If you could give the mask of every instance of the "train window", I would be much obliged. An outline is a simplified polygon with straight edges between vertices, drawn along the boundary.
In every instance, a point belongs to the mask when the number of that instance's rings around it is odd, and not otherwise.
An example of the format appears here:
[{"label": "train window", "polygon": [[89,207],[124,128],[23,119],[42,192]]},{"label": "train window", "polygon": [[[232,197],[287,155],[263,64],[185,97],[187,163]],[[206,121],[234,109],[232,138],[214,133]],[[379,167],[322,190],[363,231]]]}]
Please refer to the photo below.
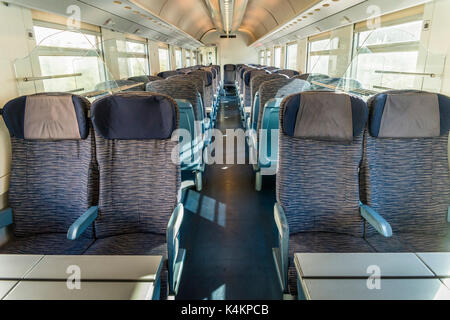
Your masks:
[{"label": "train window", "polygon": [[260,50],[259,57],[259,61],[260,65],[264,65],[266,64],[265,57],[265,52],[263,49],[261,52]]},{"label": "train window", "polygon": [[176,50],[175,48],[175,56],[176,68],[182,68],[183,66],[182,57],[182,53],[181,49],[177,48]]},{"label": "train window", "polygon": [[68,76],[52,79],[46,79],[42,81],[44,92],[73,92],[80,93],[90,91],[104,78],[104,70],[102,60],[99,53],[101,52],[100,34],[88,30],[69,31],[65,30],[65,26],[55,25],[46,22],[34,21],[34,32],[37,45],[36,49],[41,75],[46,76],[77,75],[79,76]]},{"label": "train window", "polygon": [[271,51],[269,48],[266,52],[266,64],[267,66],[271,66]]},{"label": "train window", "polygon": [[124,41],[117,41],[118,57],[120,76],[121,78],[125,78],[135,76],[146,75],[150,74],[149,65],[148,53],[147,46],[145,42],[140,42],[128,40]]},{"label": "train window", "polygon": [[274,66],[278,68],[281,68],[281,62],[282,48],[280,47],[275,47],[274,52]]},{"label": "train window", "polygon": [[297,62],[298,48],[298,44],[296,43],[290,43],[292,44],[287,44],[286,49],[286,68],[289,69],[293,70],[297,70]]},{"label": "train window", "polygon": [[[374,30],[367,28],[367,24],[362,23],[355,26],[354,43],[355,50],[354,59],[352,65],[352,77],[363,83],[364,87],[382,91],[390,89],[420,89],[420,82],[415,76],[398,74],[391,74],[391,72],[409,72],[414,73],[418,71],[420,44],[422,27],[423,7],[420,6],[397,13],[397,15],[392,14],[382,17],[381,23],[381,27]],[[395,19],[396,15],[401,18]]]},{"label": "train window", "polygon": [[190,58],[191,51],[189,50],[185,50],[186,63],[186,67],[190,67],[191,65],[191,56]]},{"label": "train window", "polygon": [[161,46],[158,50],[159,54],[160,72],[162,72],[170,70],[170,63],[169,52],[168,48],[161,48]]},{"label": "train window", "polygon": [[332,37],[331,32],[327,32],[313,37],[308,38],[308,64],[307,68],[308,72],[313,73],[317,73],[330,74],[330,69],[332,69],[331,62],[332,61],[331,57],[339,54],[338,48],[339,48],[339,37]]}]

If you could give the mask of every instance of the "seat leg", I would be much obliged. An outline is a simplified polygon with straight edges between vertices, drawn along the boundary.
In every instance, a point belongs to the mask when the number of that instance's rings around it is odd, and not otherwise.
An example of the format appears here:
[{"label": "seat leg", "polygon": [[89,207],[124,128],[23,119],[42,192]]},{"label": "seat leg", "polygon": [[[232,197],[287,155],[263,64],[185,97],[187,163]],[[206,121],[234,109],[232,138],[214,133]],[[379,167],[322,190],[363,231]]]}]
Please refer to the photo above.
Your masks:
[{"label": "seat leg", "polygon": [[255,174],[255,188],[257,192],[261,191],[262,187],[262,176],[261,171],[257,171]]},{"label": "seat leg", "polygon": [[196,189],[199,193],[202,189],[202,172],[200,171],[196,171],[195,174],[195,183]]}]

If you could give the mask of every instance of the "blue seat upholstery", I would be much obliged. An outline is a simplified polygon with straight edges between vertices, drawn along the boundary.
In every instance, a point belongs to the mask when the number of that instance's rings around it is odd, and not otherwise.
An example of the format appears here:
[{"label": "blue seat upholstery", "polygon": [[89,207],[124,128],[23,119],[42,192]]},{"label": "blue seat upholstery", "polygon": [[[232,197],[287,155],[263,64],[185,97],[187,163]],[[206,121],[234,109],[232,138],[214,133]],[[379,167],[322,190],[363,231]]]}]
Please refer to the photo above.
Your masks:
[{"label": "blue seat upholstery", "polygon": [[[172,154],[178,143],[172,136],[174,132],[179,126],[179,110],[175,101],[168,96],[146,92],[138,93],[120,93],[97,100],[92,107],[92,120],[95,130],[100,187],[98,208],[99,216],[95,222],[95,232],[97,239],[89,252],[100,254],[121,254],[118,243],[120,239],[142,239],[139,243],[130,244],[129,252],[135,254],[146,254],[150,251],[155,254],[168,255],[168,274],[170,293],[176,293],[184,252],[179,246],[180,235],[179,230],[183,216],[183,208],[179,203],[181,196],[181,174],[178,156]],[[155,239],[168,239],[167,246],[154,246]],[[147,234],[148,240],[142,240]],[[181,256],[181,263],[177,264]]]},{"label": "blue seat upholstery", "polygon": [[[304,92],[289,96],[282,101],[280,110],[279,169],[277,176],[275,218],[280,238],[279,252],[277,262],[284,284],[284,289],[287,290],[287,283],[295,283],[295,279],[288,279],[288,269],[291,268],[290,274],[296,274],[288,259],[295,252],[319,252],[340,250],[364,252],[373,250],[363,239],[364,222],[360,212],[359,183],[359,165],[362,159],[362,145],[364,128],[367,122],[368,110],[364,101],[352,96],[330,92]],[[289,286],[290,293],[295,293],[297,286]]]},{"label": "blue seat upholstery", "polygon": [[450,98],[439,94],[416,91],[389,91],[373,97],[369,102],[370,110],[369,127],[365,137],[363,162],[361,168],[361,200],[371,207],[390,223],[396,240],[378,237],[371,226],[366,226],[367,240],[379,251],[396,251],[400,248],[408,248],[404,251],[450,251],[449,225],[448,218],[450,202],[450,187],[448,149],[448,140],[450,125]]},{"label": "blue seat upholstery", "polygon": [[67,230],[75,220],[97,202],[98,192],[98,174],[95,159],[95,147],[94,138],[87,116],[90,103],[85,99],[75,95],[60,93],[53,93],[19,97],[7,103],[2,111],[3,116],[11,137],[12,158],[8,201],[13,213],[13,229],[14,237],[4,246],[0,248],[0,253],[69,254],[79,254],[89,246],[93,238],[93,230],[91,226],[77,245],[65,241]]}]

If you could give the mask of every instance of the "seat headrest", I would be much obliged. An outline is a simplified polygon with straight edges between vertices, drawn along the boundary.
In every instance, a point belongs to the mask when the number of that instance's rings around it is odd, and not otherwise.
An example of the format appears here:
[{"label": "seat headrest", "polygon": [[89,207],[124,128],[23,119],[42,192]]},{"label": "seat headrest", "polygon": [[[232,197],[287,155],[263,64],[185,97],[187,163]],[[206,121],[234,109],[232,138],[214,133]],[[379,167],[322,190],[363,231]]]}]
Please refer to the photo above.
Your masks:
[{"label": "seat headrest", "polygon": [[30,140],[79,140],[86,139],[89,133],[88,117],[89,101],[79,96],[65,93],[45,93],[19,97],[8,102],[2,110],[3,117],[11,137]]},{"label": "seat headrest", "polygon": [[359,136],[363,131],[368,118],[368,109],[366,103],[361,99],[347,94],[323,91],[310,91],[292,95],[284,99],[282,103],[283,117],[283,132],[288,136],[306,139],[319,140],[352,142],[354,136]]},{"label": "seat headrest", "polygon": [[231,64],[228,64],[224,66],[224,70],[227,71],[234,71],[236,70],[236,66]]},{"label": "seat headrest", "polygon": [[369,128],[369,132],[373,137],[384,138],[421,138],[442,136],[447,135],[450,129],[450,98],[440,94],[410,90],[401,90],[397,91],[388,91],[377,95],[369,100],[370,113]]},{"label": "seat headrest", "polygon": [[150,139],[157,139],[161,140],[171,138],[173,132],[177,127],[178,112],[176,102],[171,98],[164,95],[147,92],[119,93],[102,98],[94,102],[91,109],[91,117],[95,132],[105,139],[135,140]]}]

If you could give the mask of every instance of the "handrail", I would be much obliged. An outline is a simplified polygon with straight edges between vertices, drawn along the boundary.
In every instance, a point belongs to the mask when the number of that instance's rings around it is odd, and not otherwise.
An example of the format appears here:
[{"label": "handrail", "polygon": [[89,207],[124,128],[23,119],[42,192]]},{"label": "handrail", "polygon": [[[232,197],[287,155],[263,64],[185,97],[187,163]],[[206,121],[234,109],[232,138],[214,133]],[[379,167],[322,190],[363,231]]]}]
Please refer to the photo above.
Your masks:
[{"label": "handrail", "polygon": [[55,75],[47,76],[31,77],[17,78],[18,81],[28,82],[33,81],[45,80],[54,79],[64,78],[73,77],[82,76],[82,73],[72,73],[74,74],[69,74]]},{"label": "handrail", "polygon": [[439,76],[441,76],[434,73],[429,73],[411,72],[394,71],[384,70],[376,70],[373,72],[380,74],[393,74],[402,75],[421,76],[428,76],[432,78],[434,78]]}]

